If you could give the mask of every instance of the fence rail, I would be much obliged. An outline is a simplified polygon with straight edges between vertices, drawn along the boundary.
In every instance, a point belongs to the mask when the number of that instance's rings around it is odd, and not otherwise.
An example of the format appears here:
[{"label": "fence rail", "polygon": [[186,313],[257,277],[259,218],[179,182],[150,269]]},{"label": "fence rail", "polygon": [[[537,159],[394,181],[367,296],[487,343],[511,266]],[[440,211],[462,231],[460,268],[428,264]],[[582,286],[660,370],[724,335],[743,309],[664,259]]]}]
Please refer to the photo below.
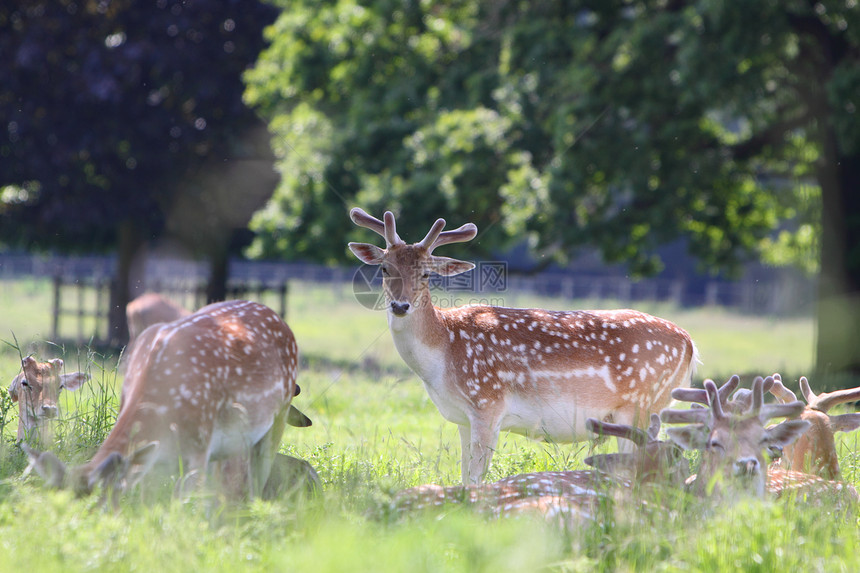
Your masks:
[{"label": "fence rail", "polygon": [[[747,313],[783,316],[810,312],[815,300],[816,281],[799,274],[783,270],[755,274],[737,282],[699,277],[679,278],[653,278],[636,281],[614,274],[544,273],[526,276],[509,273],[505,267],[503,288],[507,293],[553,296],[571,299],[612,300],[622,304],[662,301],[681,306],[721,306]],[[74,257],[0,254],[0,278],[36,277],[49,278],[54,281],[53,335],[69,334],[64,321],[76,320],[76,336],[79,341],[92,339],[98,343],[108,340],[107,316],[110,290],[116,267],[115,258],[92,256]],[[343,285],[356,280],[356,268],[330,267],[316,264],[235,260],[231,262],[228,284],[228,298],[250,298],[266,302],[286,318],[289,281]],[[205,302],[206,265],[197,261],[150,259],[139,272],[139,289],[160,292],[187,308],[197,308]],[[495,282],[490,290],[498,291],[499,283]],[[481,287],[479,280],[474,280],[474,286]]]}]

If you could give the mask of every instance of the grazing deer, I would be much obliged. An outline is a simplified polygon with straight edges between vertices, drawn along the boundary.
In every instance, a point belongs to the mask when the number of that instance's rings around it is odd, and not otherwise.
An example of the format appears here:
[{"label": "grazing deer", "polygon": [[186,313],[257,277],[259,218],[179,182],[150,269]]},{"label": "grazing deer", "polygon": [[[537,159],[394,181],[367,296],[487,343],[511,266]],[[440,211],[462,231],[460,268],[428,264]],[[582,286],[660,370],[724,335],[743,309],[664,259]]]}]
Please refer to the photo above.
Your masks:
[{"label": "grazing deer", "polygon": [[181,467],[184,475],[199,481],[211,461],[224,460],[233,464],[233,478],[238,459],[245,470],[238,475],[244,484],[243,492],[252,496],[262,492],[279,446],[291,399],[294,395],[297,370],[297,346],[292,332],[274,311],[262,305],[246,301],[229,301],[210,305],[180,320],[150,327],[142,333],[130,357],[116,424],[91,461],[81,466],[69,469],[50,452],[28,451],[33,467],[53,487],[71,487],[79,494],[88,494],[99,482],[109,489],[120,490],[133,485],[157,462],[173,469]]},{"label": "grazing deer", "polygon": [[37,362],[33,357],[27,356],[22,361],[22,371],[13,380],[8,390],[11,400],[18,403],[19,419],[17,434],[17,442],[30,441],[37,443],[44,443],[45,420],[57,418],[59,412],[58,403],[59,393],[64,389],[71,391],[77,390],[85,381],[89,380],[89,375],[81,372],[63,373],[64,363],[62,359],[55,359],[42,363]]},{"label": "grazing deer", "polygon": [[[672,427],[667,430],[668,436],[683,449],[701,449],[701,465],[695,481],[695,490],[701,495],[721,480],[728,484],[740,483],[741,488],[761,497],[765,495],[767,476],[764,452],[777,450],[786,446],[799,437],[809,426],[808,422],[800,420],[788,420],[771,427],[764,427],[767,420],[777,417],[795,417],[803,410],[803,404],[797,401],[786,404],[763,404],[763,387],[774,381],[755,378],[751,394],[744,393],[738,403],[726,407],[726,397],[739,381],[734,376],[719,391],[712,380],[704,381],[704,391],[709,407],[686,410],[663,410],[660,415],[663,422],[692,424],[681,427]],[[691,391],[674,391],[675,398],[691,397]]]},{"label": "grazing deer", "polygon": [[468,241],[476,236],[477,228],[471,223],[443,232],[445,221],[439,218],[421,242],[408,245],[397,235],[393,213],[387,211],[381,221],[354,207],[349,214],[354,223],[385,237],[386,249],[363,243],[349,243],[350,250],[365,264],[381,266],[390,330],[399,354],[424,383],[428,394],[444,418],[459,425],[463,483],[479,483],[486,473],[501,429],[563,443],[587,438],[585,420],[590,417],[631,425],[647,423],[648,417],[670,403],[670,389],[689,385],[697,360],[696,348],[687,332],[667,321],[633,310],[559,312],[536,309],[519,309],[477,305],[446,309],[433,306],[428,281],[432,272],[448,277],[473,269],[472,263],[432,255],[435,249],[445,244]]},{"label": "grazing deer", "polygon": [[[808,421],[811,425],[810,429],[794,443],[786,448],[780,464],[787,469],[793,469],[808,472],[832,480],[840,480],[841,476],[834,434],[839,431],[850,432],[860,427],[860,413],[850,413],[832,416],[828,414],[829,409],[839,404],[860,400],[860,388],[845,389],[816,395],[812,392],[807,377],[801,377],[799,383],[801,391],[807,403],[799,419]],[[796,401],[796,395],[783,385],[779,374],[774,374],[775,383],[770,391],[782,402]]]}]

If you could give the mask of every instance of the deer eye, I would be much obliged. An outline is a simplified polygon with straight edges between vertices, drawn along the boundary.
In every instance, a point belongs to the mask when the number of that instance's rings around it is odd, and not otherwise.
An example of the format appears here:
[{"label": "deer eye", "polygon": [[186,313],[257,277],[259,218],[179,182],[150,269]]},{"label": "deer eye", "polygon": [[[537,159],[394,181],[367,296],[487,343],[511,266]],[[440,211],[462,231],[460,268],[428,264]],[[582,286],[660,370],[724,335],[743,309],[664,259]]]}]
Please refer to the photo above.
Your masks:
[{"label": "deer eye", "polygon": [[23,378],[20,383],[23,387],[30,388],[30,385],[26,378]]},{"label": "deer eye", "polygon": [[710,440],[707,444],[707,446],[706,446],[708,450],[712,450],[721,451],[725,449],[723,445],[717,440]]},{"label": "deer eye", "polygon": [[381,271],[384,276],[389,276],[389,272],[387,267],[386,266],[382,266],[381,269]]},{"label": "deer eye", "polygon": [[425,271],[422,275],[423,280],[424,279],[428,279],[430,277],[430,273],[429,271]]},{"label": "deer eye", "polygon": [[778,460],[782,458],[783,454],[783,448],[777,445],[771,445],[767,447],[768,455],[772,461]]}]

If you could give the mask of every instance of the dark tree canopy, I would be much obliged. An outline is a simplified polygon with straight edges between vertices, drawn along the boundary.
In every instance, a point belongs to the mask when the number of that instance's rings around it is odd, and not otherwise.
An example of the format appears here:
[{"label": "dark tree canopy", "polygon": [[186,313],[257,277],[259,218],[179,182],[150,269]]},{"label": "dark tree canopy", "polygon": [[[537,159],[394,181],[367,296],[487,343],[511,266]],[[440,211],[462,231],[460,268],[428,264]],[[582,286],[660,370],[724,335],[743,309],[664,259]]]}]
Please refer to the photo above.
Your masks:
[{"label": "dark tree canopy", "polygon": [[84,1],[29,1],[5,4],[0,10],[0,47],[5,61],[0,70],[0,114],[6,123],[0,144],[0,184],[20,186],[24,190],[0,204],[4,241],[80,248],[107,247],[116,241],[117,222],[132,217],[145,230],[157,230],[175,188],[170,184],[203,159],[227,154],[233,140],[255,116],[243,105],[241,75],[263,47],[262,28],[273,20],[274,9],[256,2],[226,1]]},{"label": "dark tree canopy", "polygon": [[378,0],[354,1],[307,0],[291,2],[270,32],[271,44],[248,77],[247,99],[269,118],[284,179],[269,205],[252,223],[259,236],[250,253],[340,260],[347,255],[343,245],[355,234],[345,220],[346,207],[357,204],[377,214],[391,207],[407,229],[425,229],[436,216],[446,216],[454,225],[473,220],[481,233],[469,252],[479,254],[526,239],[535,252],[564,262],[581,245],[597,246],[608,261],[627,262],[635,273],[659,270],[656,248],[681,236],[707,269],[732,271],[743,261],[756,258],[820,271],[822,300],[831,300],[836,313],[819,309],[819,329],[819,369],[860,371],[860,224],[860,118],[860,8],[847,1],[768,0],[736,3],[711,0],[481,2],[466,0],[427,3]]},{"label": "dark tree canopy", "polygon": [[242,102],[242,76],[263,47],[262,29],[273,21],[278,11],[257,1],[225,0],[28,0],[0,4],[0,114],[3,124],[0,140],[0,241],[29,248],[108,249],[119,244],[121,275],[127,274],[128,259],[140,243],[160,233],[183,185],[206,165],[240,155],[241,136],[259,120]]}]

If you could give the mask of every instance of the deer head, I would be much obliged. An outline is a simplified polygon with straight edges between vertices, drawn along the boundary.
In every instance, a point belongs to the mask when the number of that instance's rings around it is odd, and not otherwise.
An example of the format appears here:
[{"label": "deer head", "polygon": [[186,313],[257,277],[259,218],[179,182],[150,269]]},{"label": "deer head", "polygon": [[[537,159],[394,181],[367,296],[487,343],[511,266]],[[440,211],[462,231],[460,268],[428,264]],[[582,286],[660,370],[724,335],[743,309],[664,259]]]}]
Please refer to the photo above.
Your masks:
[{"label": "deer head", "polygon": [[[691,425],[669,428],[667,432],[670,438],[682,448],[701,450],[702,460],[696,481],[696,486],[700,493],[705,493],[706,489],[721,482],[737,486],[758,496],[764,496],[766,481],[766,469],[764,451],[774,448],[781,448],[791,443],[810,426],[806,421],[794,420],[786,421],[771,427],[764,427],[767,420],[776,417],[793,417],[799,415],[804,405],[798,401],[788,404],[763,404],[763,385],[774,383],[757,378],[753,383],[749,409],[741,412],[727,411],[716,384],[711,380],[705,380],[704,387],[709,407],[686,410],[662,410],[661,420],[666,423],[686,423]],[[731,410],[741,410],[735,406]]]},{"label": "deer head", "polygon": [[384,237],[386,242],[386,249],[364,243],[349,243],[348,247],[363,263],[370,265],[380,265],[383,278],[383,287],[389,311],[398,318],[413,312],[419,304],[429,304],[429,278],[433,272],[443,276],[450,276],[466,272],[475,267],[473,263],[432,255],[433,249],[446,244],[471,240],[477,233],[477,227],[470,222],[456,229],[442,232],[446,220],[438,218],[421,242],[410,245],[405,243],[397,234],[394,216],[390,211],[385,213],[382,222],[359,208],[353,208],[350,212],[350,217],[355,224],[372,230]]},{"label": "deer head", "polygon": [[636,482],[653,482],[673,484],[682,484],[689,474],[688,464],[682,458],[682,449],[671,441],[665,442],[658,439],[661,423],[659,415],[652,414],[647,432],[633,426],[608,423],[592,419],[586,421],[587,428],[598,435],[613,436],[632,441],[637,447],[637,451],[594,455],[584,459],[585,463],[601,471],[630,479]]},{"label": "deer head", "polygon": [[45,421],[58,417],[58,400],[61,390],[65,389],[71,391],[77,390],[90,376],[80,372],[63,373],[64,362],[60,359],[55,359],[42,363],[37,362],[33,357],[27,356],[22,361],[22,371],[13,380],[9,388],[9,394],[12,401],[18,403],[19,410],[18,441],[26,440],[33,432],[41,429]]}]

